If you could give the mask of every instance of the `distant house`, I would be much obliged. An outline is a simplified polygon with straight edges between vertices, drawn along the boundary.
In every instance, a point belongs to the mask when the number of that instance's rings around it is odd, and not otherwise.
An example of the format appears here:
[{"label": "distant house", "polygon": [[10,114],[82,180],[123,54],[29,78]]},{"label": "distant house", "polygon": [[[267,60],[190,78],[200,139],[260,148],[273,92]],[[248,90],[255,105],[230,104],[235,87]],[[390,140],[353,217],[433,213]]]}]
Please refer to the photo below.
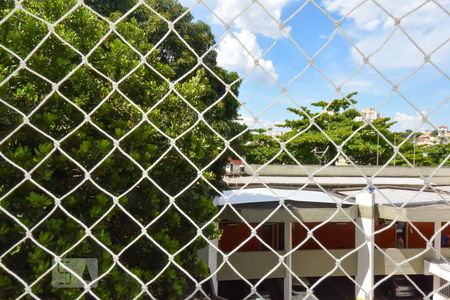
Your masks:
[{"label": "distant house", "polygon": [[428,130],[427,130],[423,132],[423,134],[418,137],[417,138],[415,142],[417,145],[422,146],[420,145],[429,146],[433,145],[437,143],[437,138],[433,136],[432,137],[432,132]]},{"label": "distant house", "polygon": [[361,116],[356,117],[355,120],[358,121],[367,121],[372,122],[378,119],[381,119],[381,115],[375,108],[371,107],[365,107],[361,112]]},{"label": "distant house", "polygon": [[415,143],[420,146],[421,145],[430,146],[435,145],[439,143],[443,143],[445,144],[449,142],[450,138],[450,132],[448,131],[448,127],[444,125],[442,125],[438,127],[437,136],[434,134],[429,130],[424,131],[422,135],[421,135],[416,139]]},{"label": "distant house", "polygon": [[245,167],[241,160],[239,159],[233,159],[232,157],[228,157],[228,162],[226,166],[226,173],[229,175],[236,174],[234,175],[239,174],[244,171]]},{"label": "distant house", "polygon": [[443,125],[442,125],[438,127],[438,137],[439,137],[441,142],[448,143],[450,139],[450,133],[447,126]]},{"label": "distant house", "polygon": [[272,128],[268,130],[264,133],[267,135],[273,138],[282,136],[282,135],[286,133],[286,131],[281,130],[277,129],[279,130],[273,129]]},{"label": "distant house", "polygon": [[443,125],[442,125],[438,127],[438,134],[441,135],[449,135],[448,128],[447,126]]}]

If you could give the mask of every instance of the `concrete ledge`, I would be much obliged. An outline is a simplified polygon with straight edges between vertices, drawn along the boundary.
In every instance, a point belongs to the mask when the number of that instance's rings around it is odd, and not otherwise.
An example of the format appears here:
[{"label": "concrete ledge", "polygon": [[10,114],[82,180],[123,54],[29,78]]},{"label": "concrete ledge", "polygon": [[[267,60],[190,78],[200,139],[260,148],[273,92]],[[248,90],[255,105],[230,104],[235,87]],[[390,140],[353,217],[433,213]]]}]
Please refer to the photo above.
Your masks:
[{"label": "concrete ledge", "polygon": [[[424,176],[430,176],[435,170],[436,172],[432,178],[445,177],[450,178],[450,167],[443,167],[436,171],[437,167],[417,167],[414,169],[408,166],[388,166],[378,173],[376,177],[419,177],[419,173]],[[305,169],[310,173],[316,172],[325,166],[319,165],[304,165],[304,169],[296,165],[281,165],[271,164],[264,167],[257,173],[262,176],[308,176],[308,173],[303,170]],[[314,175],[320,177],[324,176],[328,177],[341,176],[352,176],[361,177],[361,173],[367,176],[372,176],[378,172],[383,166],[358,166],[358,169],[352,166],[329,166]],[[249,166],[254,170],[256,170],[262,167],[262,165],[250,164]],[[246,167],[245,170],[245,174],[250,175],[252,174],[250,168]]]},{"label": "concrete ledge", "polygon": [[[375,249],[374,265],[375,267],[374,271],[375,275],[386,275],[396,271],[396,263],[403,263],[402,267],[402,271],[407,274],[424,274],[424,263],[426,258],[431,259],[434,253],[432,250],[420,249],[403,249],[389,248],[384,250],[391,259],[387,258],[379,250]],[[260,279],[273,269],[268,278],[283,278],[285,274],[285,268],[281,265],[277,267],[279,261],[277,255],[269,251],[251,251],[247,252],[237,252],[229,257],[229,262],[247,279]],[[323,276],[336,268],[336,260],[323,250],[300,250],[294,252],[292,256],[292,270],[300,277],[318,277]],[[335,249],[329,251],[336,259],[342,259],[341,267],[351,276],[355,276],[357,268],[357,253],[352,249]],[[238,280],[242,279],[227,265],[224,265],[218,273],[218,280]],[[450,248],[443,248],[441,251],[443,256],[450,256]],[[338,267],[331,276],[343,276],[344,274]],[[222,258],[219,253],[218,262],[218,267],[222,262]],[[344,260],[342,258],[346,255],[348,255]]]},{"label": "concrete ledge", "polygon": [[444,262],[438,261],[431,259],[426,259],[424,263],[424,273],[427,275],[435,275],[445,280],[450,282],[450,263],[448,263],[444,264]]},{"label": "concrete ledge", "polygon": [[450,298],[446,296],[441,294],[441,293],[438,292],[434,294],[432,299],[435,300],[449,300]]},{"label": "concrete ledge", "polygon": [[242,174],[238,169],[232,172],[228,172],[227,175],[231,175],[248,176],[252,175],[252,170],[257,171],[258,175],[263,176],[308,177],[308,175],[314,173],[314,177],[363,177],[362,174],[368,177],[370,177],[376,174],[376,177],[407,178],[415,178],[420,179],[419,173],[426,178],[435,172],[432,178],[432,183],[439,185],[444,185],[450,182],[450,167],[442,167],[436,171],[436,167],[420,167],[412,168],[408,166],[407,167],[389,166],[379,172],[382,166],[358,166],[358,169],[352,166],[328,166],[322,170],[321,169],[325,166],[317,165],[306,165],[302,167],[295,165],[278,165],[272,164],[262,167],[262,165],[251,164],[246,166]]},{"label": "concrete ledge", "polygon": [[[358,206],[352,206],[339,209],[330,207],[306,208],[302,208],[290,207],[291,213],[290,213],[283,208],[278,209],[270,218],[267,222],[298,222],[299,219],[303,222],[322,222],[327,220],[330,222],[350,222],[350,218],[355,219],[358,214]],[[240,208],[238,204],[233,206],[247,222],[260,222],[269,216],[275,210],[272,208],[260,208],[256,205],[255,208]],[[220,219],[239,223],[243,221],[230,209],[226,208],[220,216]]]},{"label": "concrete ledge", "polygon": [[428,205],[412,207],[407,207],[401,208],[385,205],[377,205],[378,211],[378,217],[389,220],[405,221],[420,222],[448,222],[450,219],[450,206],[443,204],[436,204],[432,205]]}]

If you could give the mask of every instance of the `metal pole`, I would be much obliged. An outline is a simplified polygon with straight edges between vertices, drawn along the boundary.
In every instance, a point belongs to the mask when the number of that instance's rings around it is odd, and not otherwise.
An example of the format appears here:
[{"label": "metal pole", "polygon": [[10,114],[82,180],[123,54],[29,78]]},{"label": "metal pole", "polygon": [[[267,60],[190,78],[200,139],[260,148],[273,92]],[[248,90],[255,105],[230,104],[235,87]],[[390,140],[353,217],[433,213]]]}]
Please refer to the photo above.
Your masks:
[{"label": "metal pole", "polygon": [[[396,146],[396,133],[394,133],[394,146]],[[396,166],[396,157],[394,157],[394,166]]]},{"label": "metal pole", "polygon": [[379,134],[377,131],[377,147],[376,160],[376,164],[378,167],[379,163]]},{"label": "metal pole", "polygon": [[[285,272],[284,283],[284,300],[290,300],[292,296],[292,276],[290,272],[291,269],[292,271],[292,254],[287,256],[285,262],[288,267]],[[284,222],[284,248],[286,254],[292,250],[292,223],[290,222]]]}]

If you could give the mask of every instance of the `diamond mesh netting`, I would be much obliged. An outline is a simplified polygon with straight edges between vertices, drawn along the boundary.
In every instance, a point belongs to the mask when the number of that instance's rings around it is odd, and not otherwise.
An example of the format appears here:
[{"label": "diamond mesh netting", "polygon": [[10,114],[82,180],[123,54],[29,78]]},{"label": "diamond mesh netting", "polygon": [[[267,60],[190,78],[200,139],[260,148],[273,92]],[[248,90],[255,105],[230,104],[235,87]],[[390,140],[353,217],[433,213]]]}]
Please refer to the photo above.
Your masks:
[{"label": "diamond mesh netting", "polygon": [[[437,136],[440,159],[425,170],[416,163],[417,132],[409,130],[401,138],[387,130],[386,121],[375,121],[358,112],[354,95],[344,93],[347,84],[368,68],[390,89],[382,97],[381,107],[396,96],[401,106],[416,112],[421,129],[441,130],[432,120],[433,114],[448,110],[448,95],[425,109],[400,88],[424,68],[430,68],[447,84],[449,79],[445,65],[433,57],[448,45],[448,32],[442,29],[442,43],[429,51],[403,25],[412,15],[430,7],[448,19],[448,1],[423,1],[399,15],[393,13],[383,0],[349,1],[347,11],[338,18],[318,0],[296,2],[292,15],[281,17],[269,1],[255,0],[239,4],[232,18],[223,17],[214,2],[198,0],[185,7],[175,1],[1,0],[0,6],[0,227],[0,298],[5,299],[181,299],[214,299],[223,270],[243,283],[246,299],[265,296],[264,286],[269,278],[280,278],[297,282],[305,288],[305,299],[319,299],[316,290],[328,279],[339,274],[367,299],[373,299],[376,288],[382,287],[398,274],[403,275],[420,298],[431,299],[439,293],[447,293],[450,282],[443,280],[429,291],[412,278],[411,265],[423,264],[424,256],[433,258],[445,267],[448,260],[437,245],[448,228],[449,190],[434,181],[450,162],[449,135]],[[354,34],[345,23],[368,5],[375,7],[393,26],[369,54],[354,39]],[[400,33],[419,53],[421,61],[398,80],[394,80],[376,60],[377,55]],[[331,33],[322,40],[323,44],[311,54],[293,33],[290,22],[301,17],[307,9],[312,9],[332,26]],[[338,36],[362,62],[355,70],[336,81],[326,67],[316,62]],[[327,83],[337,99],[322,103],[318,112],[301,105],[291,87],[310,75],[311,70]],[[272,26],[275,31],[264,51],[255,51],[232,29],[246,14],[256,11],[267,19],[256,27]],[[277,96],[256,113],[239,94],[239,87],[256,72],[266,77],[277,91]],[[284,84],[265,58],[283,41],[290,44],[305,66]],[[270,127],[261,120],[262,115],[286,99],[302,121],[289,123],[295,130],[283,135],[262,133]],[[419,247],[402,256],[377,242],[377,236],[395,230],[399,221],[418,235]],[[319,234],[329,224],[338,222],[352,226],[351,236],[363,236],[352,249],[335,252]],[[323,197],[328,209],[322,220],[310,221],[294,209],[290,200],[312,189]],[[367,234],[367,225],[361,219],[376,220],[375,215],[349,209],[358,205],[359,192],[382,199],[385,214],[393,217]],[[366,250],[370,262],[378,255],[391,267],[375,272],[387,276],[370,285],[358,278],[357,268],[349,264]],[[300,253],[312,241],[325,260],[333,262],[332,266],[310,276],[296,272]],[[257,243],[272,263],[256,278],[248,278],[245,263],[237,258],[250,243]],[[390,173],[396,164],[402,165],[416,187],[401,195],[402,201],[396,202],[391,191],[378,178]],[[239,55],[252,63],[241,75],[218,66],[217,49],[227,43],[237,44]],[[239,198],[256,185],[272,200],[273,206],[262,206],[258,221],[245,217]],[[342,159],[360,187],[337,194],[323,178]],[[264,176],[270,166],[280,164],[295,166],[302,179],[284,190],[275,188],[286,184]],[[436,199],[428,209],[437,211],[439,226],[425,233],[420,224],[427,222],[435,227],[435,222],[406,211],[412,202],[416,208],[428,197]],[[235,238],[229,250],[220,246],[228,227],[220,225],[228,213],[247,235],[241,239]],[[71,264],[70,258],[98,259],[98,276],[89,280]],[[215,25],[223,28],[223,35],[215,37],[208,25],[193,20],[192,12],[200,9],[212,18]],[[80,284],[74,288],[61,288],[54,283],[56,269]],[[347,113],[353,121],[346,128],[330,128],[330,120]],[[263,129],[258,143],[248,142],[254,135],[253,128],[239,118],[243,112],[251,118],[253,125]],[[258,151],[270,144],[272,151],[254,164],[246,149]],[[278,224],[279,243],[270,241],[261,233],[274,223]],[[292,247],[292,231],[281,238],[288,227],[304,231],[305,236]],[[225,165],[231,156],[244,168],[226,173]],[[209,258],[204,260],[198,252],[209,247]],[[367,161],[367,148],[377,154]],[[369,172],[364,164],[378,165]],[[317,278],[309,283],[305,277]]]}]

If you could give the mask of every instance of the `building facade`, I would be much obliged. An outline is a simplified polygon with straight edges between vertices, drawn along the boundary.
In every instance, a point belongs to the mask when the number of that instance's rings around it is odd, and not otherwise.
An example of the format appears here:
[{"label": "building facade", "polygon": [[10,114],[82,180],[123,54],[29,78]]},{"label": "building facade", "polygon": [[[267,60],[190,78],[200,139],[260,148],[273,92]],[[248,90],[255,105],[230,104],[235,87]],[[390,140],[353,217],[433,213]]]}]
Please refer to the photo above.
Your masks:
[{"label": "building facade", "polygon": [[[374,189],[370,189],[351,175],[351,167],[337,167],[328,170],[335,175],[337,171],[346,176],[318,176],[316,183],[322,188],[312,185],[306,188],[301,183],[309,179],[302,176],[280,176],[274,169],[259,177],[264,184],[259,186],[249,184],[249,177],[231,178],[234,190],[225,191],[224,196],[216,200],[216,204],[223,209],[219,226],[222,233],[215,256],[216,266],[219,270],[216,274],[218,293],[228,299],[238,299],[251,293],[249,286],[244,282],[243,278],[259,284],[258,291],[271,299],[291,299],[293,284],[299,281],[303,283],[325,276],[330,278],[347,277],[355,281],[355,299],[366,299],[366,291],[374,291],[377,286],[377,281],[394,274],[428,276],[433,283],[436,290],[443,284],[442,279],[447,273],[430,272],[430,260],[447,260],[450,255],[450,227],[448,223],[450,219],[450,187],[439,184],[450,180],[450,170],[444,169],[436,177],[435,188],[422,190],[423,182],[406,174],[398,175],[407,170],[400,168],[392,169],[391,177],[375,177],[373,183]],[[282,173],[294,175],[293,169],[284,167]],[[314,286],[305,285],[310,293],[314,293]],[[371,241],[366,238],[373,235]]]}]

